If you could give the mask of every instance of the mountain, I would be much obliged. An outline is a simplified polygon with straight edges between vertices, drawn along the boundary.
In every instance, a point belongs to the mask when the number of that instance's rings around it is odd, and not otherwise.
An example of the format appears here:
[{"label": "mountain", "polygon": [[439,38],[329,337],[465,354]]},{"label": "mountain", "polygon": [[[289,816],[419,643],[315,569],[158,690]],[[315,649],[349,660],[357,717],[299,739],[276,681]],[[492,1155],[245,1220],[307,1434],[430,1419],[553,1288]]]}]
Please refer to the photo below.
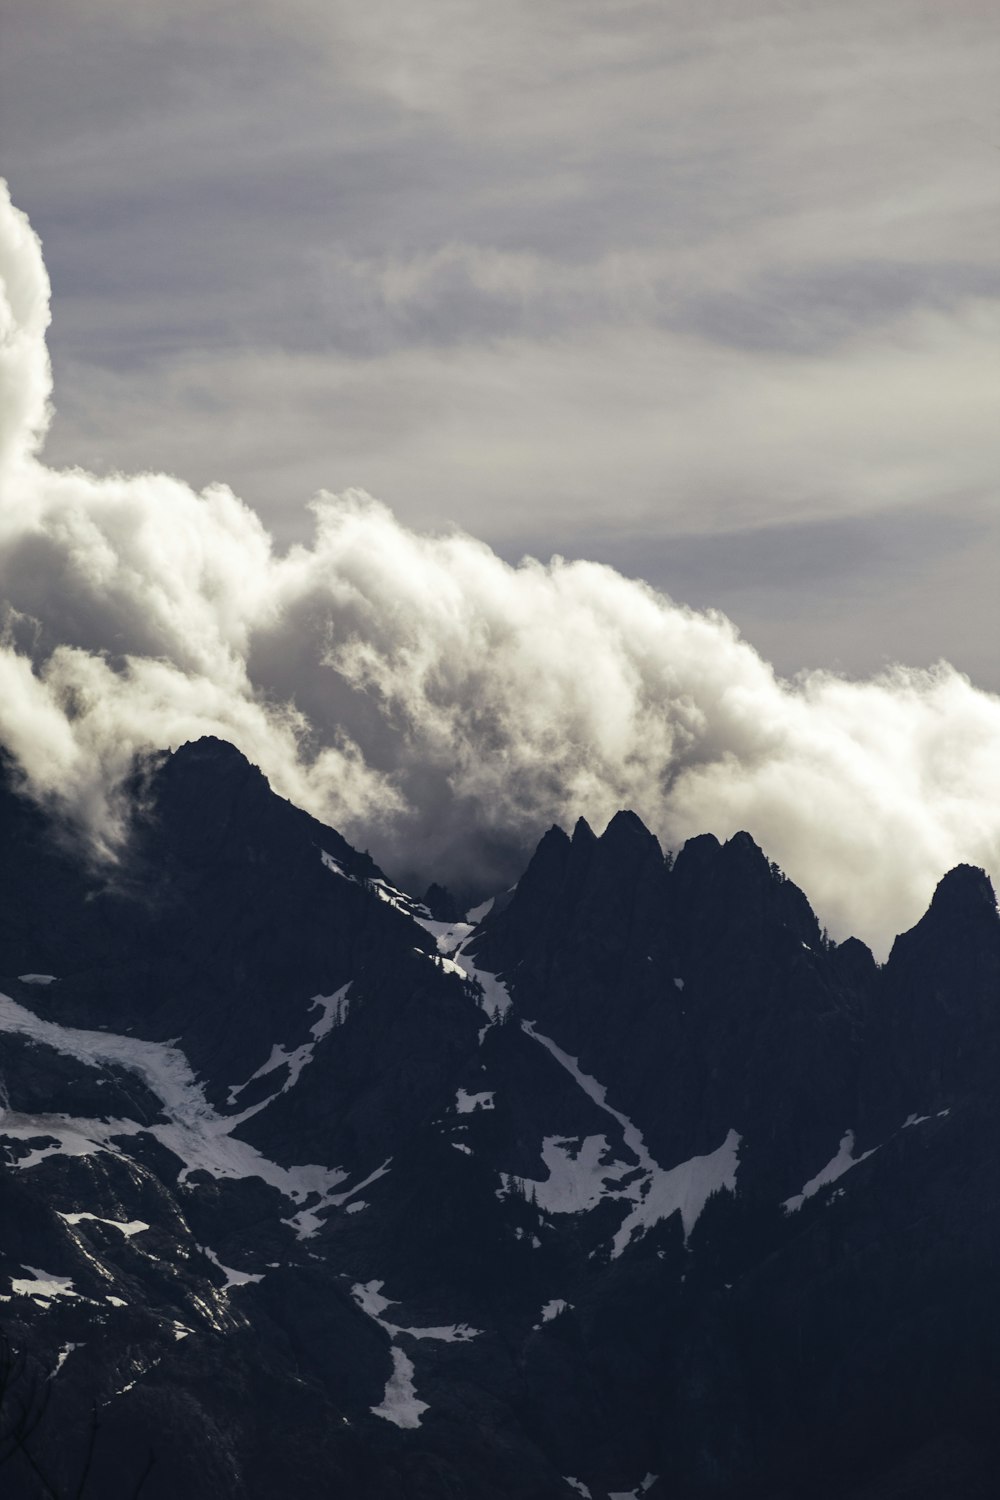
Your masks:
[{"label": "mountain", "polygon": [[830,943],[801,893],[748,838],[695,837],[671,861],[633,813],[620,812],[599,837],[585,824],[547,832],[515,888],[461,920],[440,886],[422,904],[393,887],[368,856],[281,798],[232,746],[206,738],[137,771],[135,828],[117,865],[96,864],[0,765],[0,1319],[0,1494],[186,1500],[570,1500],[660,1500],[905,1500],[992,1496],[999,1467],[1000,1309],[994,1293],[1000,1236],[1000,920],[987,876],[963,865],[942,880],[928,911],[880,967],[860,942]]}]

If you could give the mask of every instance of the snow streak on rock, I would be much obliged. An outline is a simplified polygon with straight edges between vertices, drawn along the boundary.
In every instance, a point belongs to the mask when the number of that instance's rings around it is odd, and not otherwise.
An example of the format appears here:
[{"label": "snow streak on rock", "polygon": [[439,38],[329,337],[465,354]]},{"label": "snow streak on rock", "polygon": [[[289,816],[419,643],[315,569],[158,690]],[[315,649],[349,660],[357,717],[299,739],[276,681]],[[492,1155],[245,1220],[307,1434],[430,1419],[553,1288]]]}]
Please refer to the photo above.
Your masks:
[{"label": "snow streak on rock", "polygon": [[81,1212],[65,1213],[59,1212],[58,1216],[67,1224],[74,1227],[83,1221],[89,1221],[104,1224],[117,1230],[127,1239],[150,1228],[149,1224],[139,1220],[125,1222],[101,1217],[90,1212]]},{"label": "snow streak on rock", "polygon": [[[270,1056],[244,1083],[230,1087],[226,1103],[235,1106],[237,1097],[251,1083],[286,1065],[289,1074],[277,1093],[286,1093],[296,1084],[303,1070],[313,1059],[316,1043],[345,1021],[349,1003],[347,996],[350,986],[350,982],[331,996],[316,995],[310,1002],[309,1009],[322,1008],[321,1018],[310,1027],[310,1034],[313,1040],[289,1049],[281,1044],[273,1044]],[[273,1095],[256,1108],[262,1108],[278,1095]]]},{"label": "snow streak on rock", "polygon": [[401,1427],[414,1428],[420,1425],[421,1414],[430,1408],[417,1398],[414,1383],[414,1364],[396,1341],[401,1337],[450,1343],[469,1342],[482,1332],[465,1324],[416,1327],[403,1327],[386,1319],[381,1315],[396,1303],[382,1294],[383,1280],[374,1280],[367,1283],[355,1283],[352,1287],[352,1295],[358,1306],[387,1333],[392,1341],[393,1374],[387,1384],[381,1405],[370,1409],[374,1414]]},{"label": "snow streak on rock", "polygon": [[[722,1190],[735,1191],[740,1135],[731,1129],[720,1147],[708,1155],[694,1157],[666,1171],[652,1159],[641,1133],[629,1119],[607,1103],[605,1087],[580,1069],[578,1062],[527,1020],[521,1022],[522,1030],[545,1049],[566,1070],[591,1101],[621,1127],[623,1144],[635,1158],[635,1165],[617,1161],[606,1162],[607,1142],[604,1136],[587,1137],[574,1151],[568,1138],[550,1137],[543,1143],[542,1156],[549,1175],[542,1183],[518,1178],[523,1189],[532,1192],[539,1206],[551,1212],[583,1212],[606,1198],[625,1199],[634,1205],[612,1240],[612,1259],[620,1255],[635,1236],[676,1212],[680,1212],[686,1242],[710,1196]],[[613,1189],[606,1186],[610,1181],[619,1184]]]},{"label": "snow streak on rock", "polygon": [[836,1181],[854,1166],[873,1154],[879,1147],[874,1147],[857,1157],[853,1156],[855,1141],[854,1131],[848,1129],[842,1138],[836,1155],[811,1179],[805,1184],[800,1193],[789,1198],[782,1204],[786,1214],[796,1212],[806,1200],[812,1197],[824,1187]]},{"label": "snow streak on rock", "polygon": [[65,1027],[38,1017],[6,995],[0,994],[0,1031],[26,1036],[93,1069],[115,1064],[139,1075],[159,1100],[166,1122],[144,1125],[128,1119],[73,1119],[66,1116],[28,1116],[5,1110],[0,1117],[0,1134],[23,1140],[51,1136],[58,1144],[41,1146],[17,1164],[23,1170],[52,1154],[87,1155],[102,1149],[121,1154],[113,1142],[120,1137],[148,1133],[156,1138],[184,1163],[181,1180],[197,1169],[217,1178],[261,1178],[295,1203],[303,1203],[315,1195],[318,1201],[287,1220],[302,1239],[313,1235],[322,1223],[321,1214],[330,1206],[340,1206],[389,1169],[387,1162],[354,1187],[336,1191],[350,1176],[343,1168],[309,1164],[287,1168],[269,1160],[252,1145],[233,1136],[235,1128],[265,1107],[269,1099],[234,1116],[220,1116],[207,1100],[183,1053],[175,1046],[102,1032]]},{"label": "snow streak on rock", "polygon": [[428,1403],[421,1401],[417,1396],[414,1383],[414,1365],[403,1350],[394,1345],[391,1351],[393,1363],[393,1372],[386,1386],[382,1404],[370,1408],[373,1414],[402,1428],[419,1428],[422,1414],[429,1409]]}]

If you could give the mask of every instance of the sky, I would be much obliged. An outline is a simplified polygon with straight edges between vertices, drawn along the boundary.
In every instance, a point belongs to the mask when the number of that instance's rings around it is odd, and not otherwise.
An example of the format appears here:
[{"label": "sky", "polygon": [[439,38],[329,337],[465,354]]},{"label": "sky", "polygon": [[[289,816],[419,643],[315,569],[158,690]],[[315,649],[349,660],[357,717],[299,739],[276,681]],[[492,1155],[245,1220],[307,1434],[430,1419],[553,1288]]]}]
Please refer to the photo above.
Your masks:
[{"label": "sky", "polygon": [[[666,841],[741,817],[832,916],[877,937],[916,912],[949,859],[1000,864],[993,772],[1000,665],[1000,357],[1000,112],[996,103],[1000,24],[988,2],[752,0],[509,0],[365,0],[7,0],[0,18],[0,165],[20,214],[9,210],[9,404],[4,647],[23,716],[4,731],[38,790],[73,787],[77,813],[114,842],[115,743],[129,750],[204,724],[241,737],[287,792],[356,831],[382,819],[381,845],[401,869],[432,848],[460,881],[501,877],[548,815],[603,817],[628,797]],[[122,715],[101,727],[72,706],[103,671]],[[922,846],[913,871],[885,874],[884,841],[905,835]],[[57,714],[60,733],[27,729],[43,706]],[[457,852],[473,827],[481,838],[475,859]]]}]

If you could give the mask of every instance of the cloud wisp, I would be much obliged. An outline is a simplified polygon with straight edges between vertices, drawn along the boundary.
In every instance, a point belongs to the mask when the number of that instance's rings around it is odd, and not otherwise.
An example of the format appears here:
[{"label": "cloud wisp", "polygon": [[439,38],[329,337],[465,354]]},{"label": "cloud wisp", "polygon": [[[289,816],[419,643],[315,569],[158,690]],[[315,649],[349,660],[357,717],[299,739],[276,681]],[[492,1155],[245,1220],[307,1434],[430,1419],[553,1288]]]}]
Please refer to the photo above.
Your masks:
[{"label": "cloud wisp", "polygon": [[692,611],[598,563],[526,560],[515,568],[465,534],[420,535],[363,492],[319,495],[312,541],[280,554],[259,518],[224,486],[199,492],[162,473],[104,477],[48,467],[38,458],[51,390],[45,343],[50,292],[38,240],[5,195],[0,211],[0,390],[4,400],[0,440],[0,585],[6,608],[0,657],[0,736],[36,797],[55,800],[103,846],[112,850],[127,827],[120,789],[134,754],[212,732],[232,740],[265,771],[277,790],[366,844],[390,868],[487,886],[513,876],[524,851],[548,823],[584,815],[599,825],[621,806],[632,806],[669,846],[706,829],[725,836],[744,826],[807,892],[834,932],[857,932],[878,947],[917,917],[944,869],[965,858],[1000,873],[1000,701],[944,664],[927,673],[900,668],[863,683],[819,673],[784,682],[721,614]]}]

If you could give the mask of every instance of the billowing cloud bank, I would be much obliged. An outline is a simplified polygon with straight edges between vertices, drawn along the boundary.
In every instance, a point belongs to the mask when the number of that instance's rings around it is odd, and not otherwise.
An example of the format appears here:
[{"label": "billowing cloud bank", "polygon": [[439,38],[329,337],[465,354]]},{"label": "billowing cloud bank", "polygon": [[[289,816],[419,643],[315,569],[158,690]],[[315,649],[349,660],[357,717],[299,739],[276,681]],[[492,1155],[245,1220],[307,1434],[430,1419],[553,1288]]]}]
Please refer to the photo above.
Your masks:
[{"label": "billowing cloud bank", "polygon": [[50,378],[44,343],[50,295],[39,243],[5,195],[0,208],[0,585],[5,609],[0,647],[0,740],[16,758],[35,796],[56,799],[107,848],[121,838],[126,814],[116,793],[135,753],[212,732],[230,739],[265,770],[276,789],[368,846],[386,865],[486,885],[511,875],[524,849],[552,820],[570,822],[581,812],[598,826],[622,805],[634,808],[671,846],[705,829],[724,836],[744,826],[808,893],[832,931],[854,931],[879,946],[918,916],[942,871],[963,858],[1000,872],[1000,702],[945,665],[930,673],[900,669],[863,684],[822,673],[783,683],[722,615],[695,613],[600,564],[555,562],[511,567],[467,535],[417,536],[361,491],[316,499],[314,542],[278,556],[258,518],[225,487],[196,492],[163,474],[97,478],[79,470],[54,472],[37,459],[47,420]]}]

